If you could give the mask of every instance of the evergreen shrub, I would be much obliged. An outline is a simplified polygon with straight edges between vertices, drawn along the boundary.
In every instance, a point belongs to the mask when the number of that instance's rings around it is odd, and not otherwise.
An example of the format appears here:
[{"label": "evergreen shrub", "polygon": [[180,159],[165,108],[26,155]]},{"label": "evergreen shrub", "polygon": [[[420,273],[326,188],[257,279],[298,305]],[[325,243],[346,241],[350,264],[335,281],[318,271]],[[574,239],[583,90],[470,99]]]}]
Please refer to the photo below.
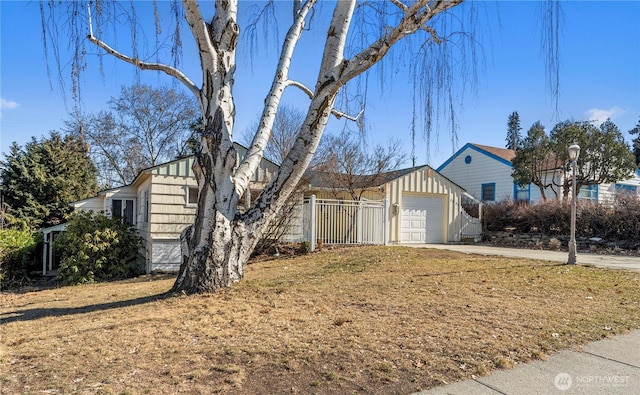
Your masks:
[{"label": "evergreen shrub", "polygon": [[0,229],[0,289],[5,289],[17,284],[28,277],[29,271],[36,266],[38,261],[36,255],[37,248],[42,236],[27,229]]},{"label": "evergreen shrub", "polygon": [[68,223],[66,232],[56,240],[56,249],[61,252],[62,260],[58,272],[59,279],[68,285],[88,283],[133,277],[141,273],[142,259],[140,252],[142,241],[133,225],[121,222],[121,219],[111,219],[102,214],[79,211],[73,213]]}]

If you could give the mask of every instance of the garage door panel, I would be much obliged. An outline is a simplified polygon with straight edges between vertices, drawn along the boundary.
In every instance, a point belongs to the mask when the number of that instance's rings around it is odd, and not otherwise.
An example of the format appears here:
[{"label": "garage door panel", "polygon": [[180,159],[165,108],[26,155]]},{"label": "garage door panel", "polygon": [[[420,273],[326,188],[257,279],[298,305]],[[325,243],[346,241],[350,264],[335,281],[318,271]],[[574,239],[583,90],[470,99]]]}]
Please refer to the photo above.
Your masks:
[{"label": "garage door panel", "polygon": [[402,199],[401,241],[407,243],[440,243],[444,241],[443,233],[444,203],[443,198],[432,196],[404,195]]}]

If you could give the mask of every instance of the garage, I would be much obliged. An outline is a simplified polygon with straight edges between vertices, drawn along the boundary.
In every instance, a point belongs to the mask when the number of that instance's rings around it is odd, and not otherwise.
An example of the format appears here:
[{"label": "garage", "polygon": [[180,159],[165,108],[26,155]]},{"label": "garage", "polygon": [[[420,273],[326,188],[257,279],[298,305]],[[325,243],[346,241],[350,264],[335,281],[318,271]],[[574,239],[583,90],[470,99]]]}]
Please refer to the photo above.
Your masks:
[{"label": "garage", "polygon": [[442,243],[445,241],[444,230],[444,199],[440,196],[431,196],[407,194],[403,194],[401,206],[401,243]]}]

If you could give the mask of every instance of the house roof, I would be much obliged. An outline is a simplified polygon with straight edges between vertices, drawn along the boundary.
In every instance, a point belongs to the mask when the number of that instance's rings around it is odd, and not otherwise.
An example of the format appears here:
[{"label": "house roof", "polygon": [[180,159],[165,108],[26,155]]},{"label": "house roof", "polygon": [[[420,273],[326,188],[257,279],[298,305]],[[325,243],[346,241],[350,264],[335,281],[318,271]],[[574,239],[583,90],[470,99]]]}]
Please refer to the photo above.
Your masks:
[{"label": "house roof", "polygon": [[[132,186],[138,184],[143,178],[146,175],[152,174],[153,171],[182,161],[194,159],[194,155],[189,155],[170,161],[162,163],[142,169],[131,182],[130,184],[115,187],[106,189],[98,192],[98,195],[105,193],[109,191],[119,189],[126,186]],[[248,152],[248,148],[236,142],[233,143],[233,144],[237,151],[241,152],[240,157],[242,158]],[[279,165],[263,156],[262,160],[270,163],[276,166],[280,166]],[[186,171],[190,171],[190,165],[188,170]]]},{"label": "house roof", "polygon": [[503,159],[510,162],[515,158],[516,154],[514,150],[483,145],[473,143],[469,144],[479,149],[491,154],[496,157]]},{"label": "house roof", "polygon": [[[378,187],[411,173],[425,168],[430,169],[437,173],[443,178],[455,185],[464,191],[463,188],[428,165],[413,167],[386,172],[378,175],[367,175],[355,176],[356,178],[351,186],[355,189]],[[303,178],[309,182],[311,188],[336,188],[345,189],[349,187],[348,182],[345,178],[335,176],[335,173],[316,171],[307,171]]]},{"label": "house roof", "polygon": [[352,187],[356,189],[364,188],[377,187],[385,184],[395,179],[427,166],[422,166],[391,171],[374,175],[353,175],[351,181],[354,185],[350,185],[347,179],[347,175],[343,174],[319,171],[307,171],[303,177],[308,182],[312,188],[323,188],[327,187],[342,188]]},{"label": "house roof", "polygon": [[510,149],[501,148],[471,143],[467,143],[435,170],[439,172],[468,149],[470,149],[483,154],[498,161],[508,166],[512,166],[512,161],[515,156],[515,151]]}]

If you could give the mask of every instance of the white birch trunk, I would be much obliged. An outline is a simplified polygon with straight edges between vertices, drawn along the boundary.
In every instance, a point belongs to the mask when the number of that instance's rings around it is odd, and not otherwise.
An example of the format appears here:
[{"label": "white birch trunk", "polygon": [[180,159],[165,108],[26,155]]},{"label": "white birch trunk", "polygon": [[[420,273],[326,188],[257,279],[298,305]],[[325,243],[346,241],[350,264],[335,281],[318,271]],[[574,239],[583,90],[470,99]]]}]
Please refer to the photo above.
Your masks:
[{"label": "white birch trunk", "polygon": [[[234,284],[243,277],[244,268],[255,246],[268,226],[295,188],[312,159],[332,111],[336,95],[345,83],[368,69],[383,58],[394,43],[421,28],[431,16],[460,2],[435,2],[436,10],[425,6],[428,1],[418,1],[405,10],[405,16],[399,25],[351,60],[344,59],[344,48],[356,0],[337,1],[327,36],[319,74],[306,117],[294,145],[275,176],[252,205],[242,214],[237,211],[238,202],[248,187],[249,180],[262,158],[282,93],[287,85],[300,86],[288,80],[288,71],[293,50],[301,34],[305,16],[315,1],[294,8],[294,22],[287,35],[272,87],[266,99],[260,127],[242,164],[234,171],[236,156],[231,139],[233,127],[234,107],[231,92],[237,35],[235,13],[217,3],[217,10],[212,29],[201,29],[196,22],[199,17],[196,12],[186,14],[200,48],[205,80],[200,98],[205,116],[205,128],[197,158],[196,172],[200,191],[195,224],[183,232],[183,263],[173,290],[189,292],[210,292]],[[236,7],[236,2],[224,2],[226,6]],[[185,0],[185,6],[194,5]]]},{"label": "white birch trunk", "polygon": [[[420,29],[426,30],[437,42],[438,36],[424,24],[435,15],[458,4],[463,0],[439,1],[418,0],[408,5],[396,0],[391,2],[401,10],[403,16],[397,26],[388,28],[381,38],[350,59],[344,59],[344,49],[355,6],[357,0],[343,0],[336,2],[325,45],[318,78],[313,91],[299,82],[287,79],[294,49],[302,33],[306,17],[315,5],[317,0],[293,0],[294,20],[287,34],[271,88],[266,98],[259,128],[243,162],[238,164],[232,140],[235,111],[232,92],[235,69],[235,53],[239,32],[237,22],[237,0],[219,0],[215,2],[215,16],[209,24],[203,20],[198,4],[195,0],[182,0],[186,18],[198,48],[202,70],[202,88],[198,87],[180,71],[167,65],[143,62],[116,51],[90,33],[89,40],[112,55],[141,69],[158,70],[172,76],[187,86],[199,100],[203,116],[204,127],[193,170],[198,182],[199,194],[195,223],[184,231],[181,236],[183,261],[173,291],[210,292],[234,284],[243,277],[244,267],[256,244],[295,188],[310,163],[331,114],[336,96],[345,84],[381,60],[395,43]],[[248,189],[250,180],[262,158],[282,95],[286,87],[298,87],[310,97],[308,112],[294,145],[275,176],[252,205],[243,213],[238,212],[238,203]]]}]

